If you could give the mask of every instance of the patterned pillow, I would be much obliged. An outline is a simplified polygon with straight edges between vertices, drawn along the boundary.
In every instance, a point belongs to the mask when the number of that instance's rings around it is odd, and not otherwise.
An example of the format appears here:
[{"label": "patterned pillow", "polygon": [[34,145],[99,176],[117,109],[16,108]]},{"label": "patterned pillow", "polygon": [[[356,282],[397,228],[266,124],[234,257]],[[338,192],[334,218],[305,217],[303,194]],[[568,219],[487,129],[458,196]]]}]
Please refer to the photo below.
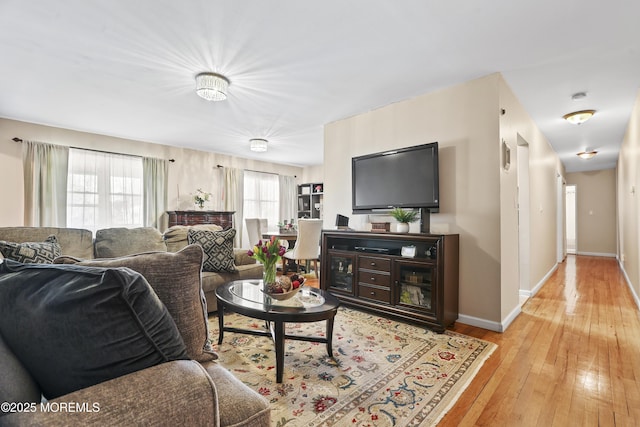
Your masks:
[{"label": "patterned pillow", "polygon": [[55,235],[51,235],[43,242],[32,242],[16,243],[4,241],[0,241],[0,252],[5,258],[24,263],[44,263],[51,264],[55,258],[61,255],[61,248]]},{"label": "patterned pillow", "polygon": [[203,271],[218,272],[237,272],[234,262],[234,256],[233,247],[236,230],[232,229],[221,231],[213,231],[190,229],[187,236],[189,244],[196,244],[202,247],[204,254]]}]

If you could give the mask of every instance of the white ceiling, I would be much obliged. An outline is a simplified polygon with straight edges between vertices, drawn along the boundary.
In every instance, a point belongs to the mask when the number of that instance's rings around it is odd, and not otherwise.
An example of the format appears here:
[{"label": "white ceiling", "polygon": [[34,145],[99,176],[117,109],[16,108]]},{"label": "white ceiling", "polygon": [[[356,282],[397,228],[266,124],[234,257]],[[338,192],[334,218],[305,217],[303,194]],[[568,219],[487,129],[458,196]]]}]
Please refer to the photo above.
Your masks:
[{"label": "white ceiling", "polygon": [[[323,124],[499,71],[558,153],[569,172],[615,167],[617,155],[640,84],[640,2],[629,0],[543,0],[524,2],[509,0],[335,0],[313,1],[291,0],[61,0],[0,0],[0,117],[275,162],[304,166],[323,163]],[[216,71],[230,78],[229,98],[223,102],[207,102],[194,94],[194,76],[203,71]],[[598,111],[592,120],[578,127],[561,120],[564,113],[589,108]],[[248,147],[250,137],[270,140],[267,153],[252,153]],[[587,162],[574,154],[585,149],[598,149],[599,155]],[[571,101],[571,94],[581,91],[589,93],[585,100]]]}]

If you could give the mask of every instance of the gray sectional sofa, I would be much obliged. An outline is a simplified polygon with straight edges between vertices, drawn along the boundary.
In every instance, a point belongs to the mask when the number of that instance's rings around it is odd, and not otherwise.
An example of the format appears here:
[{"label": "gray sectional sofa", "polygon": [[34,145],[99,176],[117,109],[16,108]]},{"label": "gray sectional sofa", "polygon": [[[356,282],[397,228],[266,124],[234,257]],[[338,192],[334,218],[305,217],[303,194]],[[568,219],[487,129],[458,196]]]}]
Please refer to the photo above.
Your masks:
[{"label": "gray sectional sofa", "polygon": [[[7,241],[19,243],[26,242],[42,242],[52,235],[56,237],[61,248],[62,254],[82,259],[111,258],[145,252],[160,251],[176,252],[188,245],[187,233],[189,229],[217,231],[222,230],[218,225],[196,225],[194,226],[174,226],[162,233],[155,229],[147,227],[130,229],[126,228],[111,228],[96,231],[95,239],[90,230],[66,228],[42,227],[0,227],[0,241]],[[248,256],[246,249],[234,249],[234,261],[237,272],[218,272],[202,271],[202,286],[207,304],[208,312],[217,312],[217,304],[215,296],[215,289],[219,286],[232,280],[249,279],[262,279],[263,266]]]},{"label": "gray sectional sofa", "polygon": [[[113,303],[105,304],[103,290],[94,305],[69,304],[92,289],[105,289],[119,285],[109,281],[97,287],[92,283],[78,291],[71,287],[81,285],[81,280],[63,281],[69,293],[67,300],[61,300],[59,285],[51,286],[52,282],[35,283],[41,275],[36,267],[12,261],[0,261],[0,305],[5,313],[0,314],[0,400],[17,404],[13,410],[0,412],[0,425],[15,426],[128,425],[270,426],[270,410],[268,401],[241,382],[216,361],[208,339],[207,312],[202,293],[204,283],[208,282],[206,293],[215,310],[215,286],[242,277],[260,278],[263,269],[242,251],[236,251],[235,259],[239,271],[232,273],[201,273],[204,253],[200,245],[187,245],[185,228],[174,228],[163,235],[153,228],[100,230],[93,238],[91,231],[60,228],[0,227],[0,240],[15,242],[41,242],[54,235],[63,255],[52,265],[37,264],[53,280],[79,273],[110,270],[113,277],[125,277],[140,285],[136,277],[145,277],[148,297],[163,302],[155,307],[165,311],[182,349],[179,356],[94,383],[53,394],[49,390],[64,386],[75,376],[66,373],[65,369],[82,378],[84,373],[106,366],[107,376],[114,365],[129,365],[131,358],[122,360],[121,350],[114,351],[113,364],[95,360],[111,356],[105,353],[121,344],[125,330],[118,319],[124,317],[99,312],[113,309]],[[57,328],[80,323],[73,316],[87,316],[103,320],[85,322],[84,333],[76,334],[82,344],[63,345],[68,339],[66,331],[56,338]],[[140,293],[134,293],[132,300],[123,304],[125,316],[146,343],[151,335],[139,325],[138,315],[127,316],[128,310],[138,303]],[[65,353],[75,355],[79,346],[88,369],[76,362],[70,363]],[[48,408],[73,408],[65,411],[42,411],[42,395]],[[9,300],[28,287],[32,289],[25,297]],[[120,300],[126,292],[115,292],[113,297]],[[47,366],[45,379],[40,378],[43,366]],[[24,319],[34,312],[41,312],[32,319]],[[103,346],[98,351],[91,339]],[[33,342],[38,342],[37,351],[33,351]],[[114,344],[104,345],[110,338]],[[59,315],[59,321],[49,321]]]}]

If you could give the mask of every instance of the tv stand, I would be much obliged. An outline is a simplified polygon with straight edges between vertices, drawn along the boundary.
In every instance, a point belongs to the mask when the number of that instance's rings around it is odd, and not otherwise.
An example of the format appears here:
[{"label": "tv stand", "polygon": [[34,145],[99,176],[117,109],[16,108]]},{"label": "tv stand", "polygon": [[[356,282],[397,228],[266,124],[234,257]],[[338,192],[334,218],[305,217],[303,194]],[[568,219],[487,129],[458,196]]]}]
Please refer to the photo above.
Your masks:
[{"label": "tv stand", "polygon": [[327,230],[322,233],[321,288],[329,291],[336,296],[346,305],[373,311],[379,314],[425,325],[437,332],[442,332],[458,318],[458,260],[459,236],[455,234],[410,234],[332,231]]}]

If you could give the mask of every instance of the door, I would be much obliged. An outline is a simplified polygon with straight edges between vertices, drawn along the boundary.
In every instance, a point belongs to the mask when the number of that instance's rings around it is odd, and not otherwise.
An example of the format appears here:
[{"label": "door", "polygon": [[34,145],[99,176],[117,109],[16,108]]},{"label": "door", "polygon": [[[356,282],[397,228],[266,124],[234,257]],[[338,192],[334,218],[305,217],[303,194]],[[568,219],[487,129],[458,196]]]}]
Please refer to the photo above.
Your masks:
[{"label": "door", "polygon": [[567,253],[572,254],[577,254],[577,244],[576,221],[576,185],[566,185],[566,221],[565,226],[567,249]]}]

